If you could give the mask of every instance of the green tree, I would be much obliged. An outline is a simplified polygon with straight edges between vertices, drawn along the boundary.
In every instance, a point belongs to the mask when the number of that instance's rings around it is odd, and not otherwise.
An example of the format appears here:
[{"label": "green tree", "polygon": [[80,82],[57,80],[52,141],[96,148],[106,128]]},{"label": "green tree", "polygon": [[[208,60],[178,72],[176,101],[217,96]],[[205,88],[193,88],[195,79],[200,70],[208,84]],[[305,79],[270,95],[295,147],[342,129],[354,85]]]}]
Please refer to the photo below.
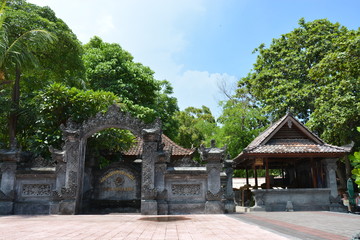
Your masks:
[{"label": "green tree", "polygon": [[10,83],[12,89],[11,92],[11,105],[10,112],[8,116],[9,142],[11,148],[13,149],[17,147],[16,137],[17,123],[19,114],[20,96],[20,81],[22,70],[32,67],[36,67],[38,64],[38,60],[34,53],[34,50],[38,50],[42,47],[43,48],[48,44],[53,42],[54,38],[50,33],[44,30],[31,30],[23,33],[15,38],[11,38],[8,33],[8,27],[5,23],[6,18],[5,9],[6,1],[2,1],[1,4],[0,15],[0,21],[1,24],[0,29],[0,77],[3,82]]},{"label": "green tree", "polygon": [[175,117],[179,122],[179,132],[177,137],[176,142],[182,146],[187,148],[198,147],[205,142],[209,143],[214,134],[217,130],[217,125],[215,119],[212,114],[209,108],[205,106],[200,107],[202,108],[189,107],[182,111],[176,113]]},{"label": "green tree", "polygon": [[339,46],[333,43],[347,37],[349,30],[338,23],[332,23],[325,19],[315,20],[310,22],[300,19],[299,26],[289,33],[283,35],[279,38],[273,40],[270,46],[267,49],[264,44],[260,45],[255,51],[258,55],[253,71],[246,77],[240,80],[239,84],[248,88],[249,92],[261,103],[267,113],[271,113],[276,119],[284,115],[289,108],[293,108],[293,113],[306,122],[315,108],[315,100],[319,95],[324,83],[315,80],[310,76],[309,71],[321,61],[328,54],[339,48]]},{"label": "green tree", "polygon": [[[23,72],[23,78],[28,80],[23,83],[28,93],[44,88],[53,82],[60,82],[72,87],[82,88],[85,75],[85,70],[82,59],[83,48],[80,42],[72,31],[61,19],[57,18],[54,12],[48,7],[42,7],[29,3],[24,0],[8,0],[8,4],[6,22],[8,29],[10,39],[15,39],[26,32],[35,29],[41,29],[50,32],[57,37],[56,44],[48,46],[46,52],[40,51],[42,46],[35,50],[40,53],[36,55],[41,64],[35,69],[31,69],[31,71]],[[30,85],[25,83],[31,82]]]},{"label": "green tree", "polygon": [[90,88],[96,90],[102,90],[112,92],[118,96],[131,101],[139,105],[150,107],[155,103],[156,96],[156,92],[160,90],[160,83],[153,78],[153,71],[149,68],[144,66],[140,63],[135,63],[131,54],[121,48],[119,44],[113,43],[112,44],[104,42],[98,37],[93,37],[90,42],[84,45],[85,53],[83,58],[86,69],[87,80]]},{"label": "green tree", "polygon": [[83,58],[86,69],[87,82],[90,88],[96,90],[102,90],[112,92],[126,101],[149,108],[154,109],[157,115],[163,122],[163,130],[165,134],[172,138],[177,135],[177,120],[173,116],[177,110],[178,112],[177,99],[171,96],[173,89],[168,81],[159,81],[154,78],[154,73],[150,68],[138,63],[134,62],[131,54],[121,48],[120,44],[103,42],[99,37],[93,37],[90,42],[84,45],[85,53]]},{"label": "green tree", "polygon": [[356,131],[356,127],[360,125],[360,114],[359,116],[360,103],[360,31],[349,32],[346,37],[337,39],[334,43],[337,47],[336,51],[328,54],[315,66],[311,69],[310,74],[311,78],[322,85],[318,95],[314,102],[315,109],[312,114],[308,126],[312,129],[321,134],[322,138],[331,143],[339,145],[347,144],[352,141],[356,142],[356,147],[359,147],[360,141],[360,134]]},{"label": "green tree", "polygon": [[[359,152],[354,152],[354,154],[349,157],[352,162],[353,167],[354,167],[352,171],[353,177],[355,179],[355,183],[360,187],[360,152],[358,151]],[[357,131],[360,132],[360,127],[357,127]]]},{"label": "green tree", "polygon": [[222,110],[222,115],[217,119],[221,127],[215,138],[223,145],[227,145],[227,151],[231,158],[235,157],[268,125],[268,121],[261,108],[255,105],[249,94],[243,93],[240,88],[235,95],[229,96],[229,100],[221,102]]}]

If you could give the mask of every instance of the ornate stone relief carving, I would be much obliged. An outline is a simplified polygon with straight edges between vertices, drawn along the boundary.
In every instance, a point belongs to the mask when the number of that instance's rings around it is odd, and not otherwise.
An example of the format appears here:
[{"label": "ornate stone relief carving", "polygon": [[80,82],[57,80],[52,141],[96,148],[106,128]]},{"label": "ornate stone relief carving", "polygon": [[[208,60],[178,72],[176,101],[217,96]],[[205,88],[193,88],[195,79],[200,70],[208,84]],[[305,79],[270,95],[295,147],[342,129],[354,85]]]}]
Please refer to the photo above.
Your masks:
[{"label": "ornate stone relief carving", "polygon": [[78,129],[80,138],[85,137],[90,137],[86,135],[88,135],[103,129],[104,126],[113,127],[117,127],[130,130],[136,135],[141,136],[142,129],[153,128],[157,128],[161,126],[160,121],[156,121],[152,124],[146,124],[140,120],[130,115],[130,113],[121,111],[120,107],[114,104],[115,105],[111,105],[106,113],[98,113],[93,117],[82,123],[81,126],[70,121],[67,124],[66,130],[74,130]]},{"label": "ornate stone relief carving", "polygon": [[21,195],[25,197],[29,197],[46,196],[51,196],[51,185],[49,184],[23,184],[22,187],[22,191]]},{"label": "ornate stone relief carving", "polygon": [[171,190],[173,195],[183,196],[200,195],[201,191],[200,192],[201,188],[200,184],[172,184],[171,186]]},{"label": "ornate stone relief carving", "polygon": [[49,148],[50,153],[51,151],[52,160],[56,163],[65,163],[66,161],[64,155],[65,155],[65,151],[63,150],[58,150],[54,148],[51,145]]},{"label": "ornate stone relief carving", "polygon": [[207,191],[206,194],[206,199],[209,201],[219,201],[221,200],[224,193],[223,189],[221,189],[216,193],[215,194],[210,191]]}]

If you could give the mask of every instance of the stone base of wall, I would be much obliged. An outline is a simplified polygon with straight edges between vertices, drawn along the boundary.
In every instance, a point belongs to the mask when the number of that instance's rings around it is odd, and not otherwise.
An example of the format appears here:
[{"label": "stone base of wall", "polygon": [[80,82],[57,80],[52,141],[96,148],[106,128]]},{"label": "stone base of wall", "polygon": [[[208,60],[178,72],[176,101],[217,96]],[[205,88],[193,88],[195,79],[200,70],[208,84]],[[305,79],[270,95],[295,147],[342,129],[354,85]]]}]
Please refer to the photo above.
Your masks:
[{"label": "stone base of wall", "polygon": [[59,214],[64,215],[74,215],[76,212],[76,201],[74,200],[64,200],[60,202],[59,203]]},{"label": "stone base of wall", "polygon": [[13,214],[13,202],[11,201],[1,201],[0,204],[0,215],[8,215]]},{"label": "stone base of wall", "polygon": [[328,211],[330,208],[330,189],[312,188],[307,189],[264,189],[252,190],[253,194],[254,194],[256,207],[254,207],[253,211],[256,210],[277,211],[288,211],[287,206],[290,202],[293,205],[291,210],[298,211]]},{"label": "stone base of wall", "polygon": [[204,214],[205,212],[205,202],[191,202],[193,203],[185,202],[170,202],[169,205],[169,213],[170,215],[183,214]]},{"label": "stone base of wall", "polygon": [[164,201],[160,201],[160,203],[159,201],[157,205],[158,207],[158,215],[168,215],[169,213],[169,208],[168,203]]},{"label": "stone base of wall", "polygon": [[49,214],[50,206],[48,202],[16,202],[14,205],[14,214],[23,215],[38,215]]},{"label": "stone base of wall", "polygon": [[141,200],[141,214],[144,215],[157,215],[158,213],[157,208],[158,208],[156,200]]},{"label": "stone base of wall", "polygon": [[224,204],[222,202],[218,201],[207,201],[205,205],[205,214],[223,214],[224,212]]}]

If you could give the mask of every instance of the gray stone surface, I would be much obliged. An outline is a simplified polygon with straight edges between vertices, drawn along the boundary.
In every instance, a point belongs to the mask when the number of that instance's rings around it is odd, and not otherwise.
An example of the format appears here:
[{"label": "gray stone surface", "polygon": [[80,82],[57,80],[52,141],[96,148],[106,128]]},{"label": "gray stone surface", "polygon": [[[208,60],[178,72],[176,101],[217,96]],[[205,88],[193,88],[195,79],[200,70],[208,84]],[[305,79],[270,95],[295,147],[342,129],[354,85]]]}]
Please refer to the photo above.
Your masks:
[{"label": "gray stone surface", "polygon": [[173,202],[169,203],[169,214],[173,215],[184,214],[204,214],[205,212],[205,202],[201,201],[202,202]]},{"label": "gray stone surface", "polygon": [[14,205],[13,201],[0,201],[0,215],[6,215],[13,214],[13,205]]},{"label": "gray stone surface", "polygon": [[43,202],[37,201],[39,202],[16,202],[14,205],[14,214],[25,215],[35,215],[42,214],[42,215],[50,213],[49,208],[50,210],[50,206],[48,202]]},{"label": "gray stone surface", "polygon": [[64,200],[59,203],[59,214],[66,215],[73,215],[75,214],[76,202],[75,200]]},{"label": "gray stone surface", "polygon": [[158,210],[157,201],[155,200],[141,200],[141,214],[146,215],[157,215],[158,213],[157,208]]},{"label": "gray stone surface", "polygon": [[336,163],[338,159],[334,158],[331,158],[323,160],[324,166],[325,164],[326,176],[326,186],[331,189],[331,196],[335,198],[338,194],[337,184],[336,175],[337,164]]},{"label": "gray stone surface", "polygon": [[257,210],[276,211],[286,211],[286,207],[289,201],[292,203],[294,211],[300,211],[323,210],[329,210],[330,202],[330,189],[261,189],[257,190],[252,190],[255,200],[255,207],[251,209],[255,211]]},{"label": "gray stone surface", "polygon": [[205,204],[205,213],[208,214],[223,214],[224,212],[224,204],[222,202],[218,201],[207,201]]}]

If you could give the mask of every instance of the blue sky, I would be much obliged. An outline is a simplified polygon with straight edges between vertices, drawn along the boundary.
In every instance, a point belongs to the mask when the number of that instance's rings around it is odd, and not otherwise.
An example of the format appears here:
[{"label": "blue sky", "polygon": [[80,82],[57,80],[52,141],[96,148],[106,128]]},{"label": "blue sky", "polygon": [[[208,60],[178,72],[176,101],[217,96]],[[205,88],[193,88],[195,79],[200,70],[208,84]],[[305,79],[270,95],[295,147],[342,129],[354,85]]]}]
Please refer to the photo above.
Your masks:
[{"label": "blue sky", "polygon": [[136,61],[148,66],[155,71],[155,77],[160,80],[166,79],[171,82],[181,110],[189,106],[201,107],[202,105],[209,106],[215,116],[220,116],[221,110],[218,106],[218,101],[224,99],[218,88],[218,84],[225,83],[229,89],[235,89],[236,81],[249,73],[256,58],[252,51],[262,43],[269,45],[272,39],[291,31],[298,26],[298,20],[303,17],[308,21],[322,18],[326,18],[333,22],[337,22],[351,29],[358,29],[360,25],[360,0],[224,0],[70,0],[29,0],[29,2],[42,6],[46,5],[52,8],[58,17],[64,20],[83,43],[88,42],[91,37],[95,35],[99,36],[106,42],[119,43],[123,48],[131,53]]}]

